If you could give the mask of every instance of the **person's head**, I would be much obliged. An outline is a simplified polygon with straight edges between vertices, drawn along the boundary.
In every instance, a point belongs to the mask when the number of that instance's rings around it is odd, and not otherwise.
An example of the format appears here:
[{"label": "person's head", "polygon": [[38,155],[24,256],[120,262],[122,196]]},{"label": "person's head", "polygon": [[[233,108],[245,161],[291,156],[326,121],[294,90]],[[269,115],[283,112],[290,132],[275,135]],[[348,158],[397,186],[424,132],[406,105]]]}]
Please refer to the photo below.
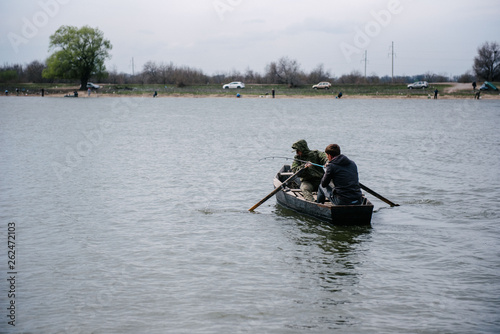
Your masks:
[{"label": "person's head", "polygon": [[326,147],[325,152],[328,155],[332,158],[333,158],[341,154],[341,150],[339,145],[335,144],[331,144]]},{"label": "person's head", "polygon": [[292,149],[294,149],[295,150],[297,155],[300,156],[304,153],[309,151],[309,149],[306,140],[302,139],[292,145]]}]

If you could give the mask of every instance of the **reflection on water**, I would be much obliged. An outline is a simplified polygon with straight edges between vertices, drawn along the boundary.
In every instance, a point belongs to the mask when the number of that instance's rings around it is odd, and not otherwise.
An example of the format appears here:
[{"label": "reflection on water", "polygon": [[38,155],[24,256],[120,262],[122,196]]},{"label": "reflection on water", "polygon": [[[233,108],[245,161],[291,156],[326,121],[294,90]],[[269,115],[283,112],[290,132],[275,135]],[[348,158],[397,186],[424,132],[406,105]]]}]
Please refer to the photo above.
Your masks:
[{"label": "reflection on water", "polygon": [[294,211],[276,204],[274,212],[277,216],[289,219],[293,219],[302,232],[304,236],[311,236],[311,243],[315,245],[315,241],[319,241],[316,245],[320,247],[323,251],[328,252],[342,253],[351,251],[358,244],[366,240],[372,230],[371,226],[340,226],[332,225],[298,213]]},{"label": "reflection on water", "polygon": [[[358,294],[362,274],[360,267],[366,259],[366,252],[369,247],[373,230],[370,226],[334,226],[310,217],[302,215],[276,204],[272,210],[275,215],[286,220],[290,228],[285,231],[288,238],[296,245],[290,260],[290,267],[296,269],[295,274],[308,282],[314,282],[314,287],[309,293],[314,296],[315,301],[312,307],[318,315],[312,323],[310,329],[326,327],[343,331],[359,323],[359,314],[352,315],[342,310],[348,309],[356,304],[352,296]],[[306,304],[311,303],[310,296],[299,296],[294,301],[300,304]],[[311,290],[308,283],[304,289]],[[326,317],[324,312],[331,313]]]},{"label": "reflection on water", "polygon": [[[362,243],[369,242],[372,229],[370,226],[336,226],[325,223],[310,217],[299,214],[292,210],[282,207],[277,204],[274,213],[278,216],[291,220],[298,228],[293,234],[289,236],[298,247],[303,247],[307,249],[307,260],[301,265],[311,267],[310,269],[324,281],[323,287],[330,291],[337,292],[342,290],[345,284],[351,286],[357,283],[357,266],[360,262],[360,255],[366,247],[360,247]],[[302,258],[298,256],[295,261],[303,262]]]}]

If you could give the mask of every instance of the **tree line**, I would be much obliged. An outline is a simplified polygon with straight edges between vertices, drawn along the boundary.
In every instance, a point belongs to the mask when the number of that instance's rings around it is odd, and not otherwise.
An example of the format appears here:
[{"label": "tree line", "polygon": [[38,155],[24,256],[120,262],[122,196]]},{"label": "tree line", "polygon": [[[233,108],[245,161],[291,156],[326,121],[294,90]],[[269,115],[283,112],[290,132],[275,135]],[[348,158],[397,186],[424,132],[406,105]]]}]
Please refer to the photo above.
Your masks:
[{"label": "tree line", "polygon": [[310,72],[302,70],[297,60],[283,57],[266,65],[264,73],[256,72],[248,68],[243,72],[235,70],[208,75],[199,69],[162,62],[149,61],[145,63],[141,71],[133,75],[114,70],[108,71],[105,66],[105,60],[110,57],[109,51],[113,48],[110,41],[105,39],[103,34],[99,29],[86,26],[80,28],[69,26],[62,26],[50,37],[49,50],[55,50],[45,62],[35,60],[28,64],[5,64],[0,67],[0,83],[44,83],[73,82],[78,79],[83,90],[89,80],[101,83],[118,84],[154,84],[183,86],[190,85],[220,84],[232,81],[241,81],[254,84],[280,84],[295,87],[326,81],[339,84],[406,83],[417,81],[440,82],[470,82],[478,80],[496,81],[500,79],[500,46],[495,42],[485,42],[478,50],[472,69],[459,76],[450,77],[445,74],[426,73],[412,76],[380,77],[374,74],[365,77],[359,70],[337,77],[320,64]]},{"label": "tree line", "polygon": [[[235,70],[224,72],[218,72],[213,75],[206,75],[202,70],[185,66],[178,66],[171,62],[167,63],[150,61],[145,63],[142,70],[134,75],[118,71],[115,69],[89,78],[88,80],[106,84],[149,84],[172,85],[179,87],[193,85],[222,84],[232,81],[242,81],[246,83],[261,84],[284,84],[290,87],[297,87],[317,83],[323,81],[340,84],[361,84],[398,83],[410,83],[416,81],[441,82],[471,82],[477,79],[471,70],[459,76],[451,76],[429,72],[410,76],[378,76],[373,74],[365,77],[360,71],[354,71],[337,77],[324,69],[324,65],[320,64],[310,72],[301,71],[296,61],[284,57],[275,62],[270,63],[263,74],[249,69],[242,72]],[[75,79],[55,78],[45,78],[42,73],[48,66],[40,61],[36,60],[28,64],[5,64],[0,67],[0,82],[5,83],[73,83]]]}]

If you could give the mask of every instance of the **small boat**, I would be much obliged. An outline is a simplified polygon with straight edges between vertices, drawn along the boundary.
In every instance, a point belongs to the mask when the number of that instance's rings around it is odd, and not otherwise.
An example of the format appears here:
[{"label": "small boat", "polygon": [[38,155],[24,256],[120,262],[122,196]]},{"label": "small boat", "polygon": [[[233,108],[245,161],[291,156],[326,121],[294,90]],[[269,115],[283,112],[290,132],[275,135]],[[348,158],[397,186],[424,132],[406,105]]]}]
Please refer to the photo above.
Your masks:
[{"label": "small boat", "polygon": [[284,165],[276,175],[273,181],[274,187],[282,187],[282,191],[276,193],[277,202],[282,206],[302,214],[308,215],[320,220],[336,225],[371,225],[371,219],[374,206],[363,194],[363,200],[361,205],[335,205],[328,201],[322,204],[305,200],[300,189],[300,180],[297,178],[283,185],[283,182],[293,175],[290,165]]}]

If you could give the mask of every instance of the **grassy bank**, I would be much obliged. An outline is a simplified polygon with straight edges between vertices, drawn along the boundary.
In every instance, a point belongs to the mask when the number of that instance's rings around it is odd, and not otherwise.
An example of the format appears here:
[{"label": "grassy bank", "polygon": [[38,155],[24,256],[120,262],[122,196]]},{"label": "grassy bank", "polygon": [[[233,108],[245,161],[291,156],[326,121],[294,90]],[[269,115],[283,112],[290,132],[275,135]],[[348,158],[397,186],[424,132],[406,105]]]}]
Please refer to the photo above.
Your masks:
[{"label": "grassy bank", "polygon": [[[440,97],[469,98],[473,96],[472,87],[468,88],[454,89],[455,83],[440,83],[431,85],[426,89],[408,89],[406,84],[335,84],[328,90],[313,90],[310,85],[292,88],[282,85],[272,85],[246,84],[246,89],[221,89],[222,85],[217,84],[177,87],[172,85],[132,84],[102,84],[97,93],[114,96],[152,96],[156,90],[159,97],[178,96],[205,96],[232,97],[239,93],[243,96],[269,96],[274,88],[277,97],[289,96],[288,97],[334,98],[339,92],[343,92],[343,97],[403,97],[407,98],[416,97],[425,98],[434,94],[434,90],[438,88]],[[69,84],[0,84],[0,88],[3,93],[7,89],[11,95],[16,95],[16,88],[20,90],[20,95],[40,95],[42,88],[47,96],[61,96],[70,93],[79,88],[79,85]],[[483,91],[481,96],[498,96],[500,92]],[[80,93],[82,97],[86,95],[85,91]],[[500,83],[493,83],[499,88]]]}]

